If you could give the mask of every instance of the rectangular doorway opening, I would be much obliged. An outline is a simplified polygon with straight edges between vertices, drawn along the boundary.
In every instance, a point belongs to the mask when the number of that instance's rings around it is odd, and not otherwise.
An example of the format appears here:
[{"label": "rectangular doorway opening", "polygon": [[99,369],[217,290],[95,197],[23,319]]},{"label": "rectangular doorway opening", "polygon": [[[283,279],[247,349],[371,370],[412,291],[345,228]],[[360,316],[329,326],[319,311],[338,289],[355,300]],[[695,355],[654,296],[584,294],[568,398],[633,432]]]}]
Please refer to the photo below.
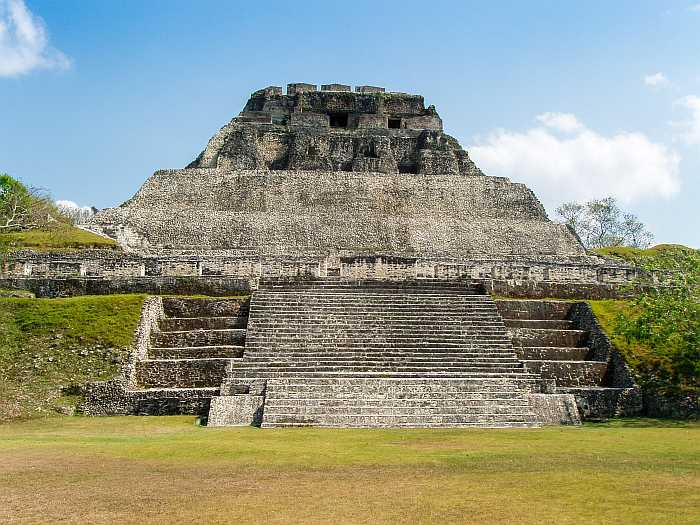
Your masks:
[{"label": "rectangular doorway opening", "polygon": [[341,113],[329,113],[329,119],[330,127],[341,128],[347,128],[348,124],[348,113],[345,112]]},{"label": "rectangular doorway opening", "polygon": [[399,118],[389,118],[388,121],[388,128],[393,129],[400,129],[401,127],[401,119]]}]

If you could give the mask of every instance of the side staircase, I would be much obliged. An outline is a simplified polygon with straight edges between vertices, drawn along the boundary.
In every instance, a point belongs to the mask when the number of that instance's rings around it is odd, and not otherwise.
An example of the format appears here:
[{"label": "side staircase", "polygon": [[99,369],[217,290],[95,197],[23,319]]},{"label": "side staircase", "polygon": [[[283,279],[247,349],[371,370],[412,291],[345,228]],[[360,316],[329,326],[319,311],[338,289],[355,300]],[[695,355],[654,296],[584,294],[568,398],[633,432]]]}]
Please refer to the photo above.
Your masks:
[{"label": "side staircase", "polygon": [[[373,281],[352,282],[328,279],[292,282],[264,280],[252,298],[243,358],[232,360],[210,416],[210,424],[226,424],[239,419],[230,411],[253,410],[263,427],[303,426],[348,427],[526,427],[538,424],[529,406],[528,396],[542,387],[538,374],[528,371],[517,357],[494,301],[476,285],[432,280],[391,282]],[[181,338],[169,336],[156,340],[180,345]]]},{"label": "side staircase", "polygon": [[248,317],[248,299],[225,299],[166,297],[153,297],[144,309],[140,329],[143,333],[137,339],[137,350],[121,381],[96,384],[87,396],[86,413],[121,413],[143,415],[167,415],[192,414],[206,417],[209,413],[211,397],[218,396],[229,362],[243,355]]},{"label": "side staircase", "polygon": [[541,376],[543,380],[555,382],[556,392],[573,394],[576,398],[579,411],[584,417],[609,417],[638,414],[641,409],[641,399],[640,394],[623,359],[612,346],[598,325],[588,303],[547,300],[497,300],[496,304],[506,326],[510,331],[516,354],[530,372]]}]

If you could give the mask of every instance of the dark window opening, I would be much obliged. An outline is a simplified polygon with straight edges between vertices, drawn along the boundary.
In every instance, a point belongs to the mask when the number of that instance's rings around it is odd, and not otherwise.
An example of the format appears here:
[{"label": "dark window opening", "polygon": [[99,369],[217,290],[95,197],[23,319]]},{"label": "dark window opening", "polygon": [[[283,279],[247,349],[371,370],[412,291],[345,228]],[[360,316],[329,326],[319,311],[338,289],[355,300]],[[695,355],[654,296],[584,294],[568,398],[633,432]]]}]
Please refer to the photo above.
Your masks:
[{"label": "dark window opening", "polygon": [[417,165],[412,163],[408,164],[402,164],[398,165],[399,173],[413,174],[417,174],[418,172]]},{"label": "dark window opening", "polygon": [[400,129],[401,127],[401,119],[399,118],[389,118],[388,121],[388,128],[393,129]]},{"label": "dark window opening", "polygon": [[330,127],[347,128],[348,124],[348,113],[332,113],[329,115]]}]

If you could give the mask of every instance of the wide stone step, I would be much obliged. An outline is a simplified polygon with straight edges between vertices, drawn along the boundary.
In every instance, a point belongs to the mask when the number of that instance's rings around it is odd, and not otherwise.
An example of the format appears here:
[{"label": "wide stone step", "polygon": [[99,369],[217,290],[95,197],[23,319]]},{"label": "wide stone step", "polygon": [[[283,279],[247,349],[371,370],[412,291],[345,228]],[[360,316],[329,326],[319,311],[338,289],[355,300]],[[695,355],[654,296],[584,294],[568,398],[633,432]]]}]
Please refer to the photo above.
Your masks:
[{"label": "wide stone step", "polygon": [[[330,334],[326,333],[320,334],[303,333],[299,334],[279,334],[262,335],[256,334],[250,338],[250,342],[276,344],[313,344],[318,345],[341,346],[352,344],[364,344],[368,343],[379,344],[407,345],[418,346],[447,346],[476,344],[487,345],[491,343],[499,343],[504,344],[509,340],[505,337],[465,336],[446,337],[432,336],[421,337],[417,335],[403,336],[387,334],[383,336],[362,335],[348,336],[344,333]],[[183,339],[182,343],[200,339],[193,338],[191,339]]]},{"label": "wide stone step", "polygon": [[484,415],[492,416],[499,415],[522,417],[529,411],[529,403],[522,399],[517,402],[501,401],[497,403],[481,401],[473,404],[449,405],[441,404],[400,403],[379,405],[349,404],[332,405],[315,402],[311,404],[303,403],[294,404],[282,402],[271,404],[266,402],[265,409],[269,419],[278,414],[283,414],[287,416],[305,416],[309,417],[320,416],[324,417],[335,416],[356,416],[395,417],[403,415],[417,417],[463,418],[471,416]]},{"label": "wide stone step", "polygon": [[530,360],[552,360],[575,361],[583,361],[587,359],[590,353],[590,347],[515,347],[515,353],[519,359]]},{"label": "wide stone step", "polygon": [[507,328],[543,328],[567,330],[574,329],[574,325],[573,321],[567,320],[559,320],[529,319],[508,319],[506,318],[502,320]]},{"label": "wide stone step", "polygon": [[281,302],[272,300],[268,303],[255,301],[252,308],[255,312],[292,312],[299,311],[303,312],[326,311],[349,311],[378,310],[390,312],[413,311],[423,311],[429,308],[437,312],[443,311],[472,312],[476,314],[487,314],[498,315],[497,309],[487,304],[479,305],[473,305],[462,303],[443,304],[427,301],[423,303],[396,303],[348,302],[344,303],[336,302]]},{"label": "wide stone step", "polygon": [[501,341],[467,340],[452,343],[423,342],[415,340],[401,342],[379,341],[356,341],[340,343],[336,340],[326,341],[297,340],[289,341],[275,341],[257,337],[248,341],[245,348],[254,351],[260,349],[274,351],[292,351],[296,350],[303,351],[326,350],[324,351],[361,350],[371,351],[380,350],[390,351],[395,350],[409,351],[413,350],[423,352],[433,349],[440,351],[447,348],[453,351],[474,351],[478,349],[490,350],[499,348],[512,350],[512,345],[506,340]]},{"label": "wide stone step", "polygon": [[304,377],[311,378],[319,378],[323,377],[332,378],[410,378],[418,379],[435,378],[518,378],[539,379],[541,376],[524,371],[491,373],[487,372],[468,371],[440,372],[429,370],[422,370],[418,372],[394,371],[389,372],[372,370],[358,371],[308,371],[304,372],[298,371],[283,371],[271,368],[260,367],[247,369],[236,368],[231,370],[231,378],[242,379],[298,378]]},{"label": "wide stone step", "polygon": [[557,387],[568,387],[603,386],[604,380],[608,365],[606,362],[588,361],[537,360],[524,360],[525,367],[528,371],[539,375],[544,379],[555,379]]},{"label": "wide stone step", "polygon": [[489,377],[484,376],[456,378],[417,378],[403,377],[399,378],[365,377],[346,378],[305,376],[297,378],[272,379],[267,381],[267,392],[270,400],[280,396],[288,397],[313,398],[386,399],[390,398],[405,399],[442,399],[478,396],[488,397],[495,396],[522,396],[533,380],[527,377],[511,378],[507,379],[499,376]]},{"label": "wide stone step", "polygon": [[417,307],[434,306],[440,308],[454,307],[478,310],[498,310],[494,303],[486,298],[471,299],[466,297],[440,297],[424,295],[418,296],[400,296],[352,295],[331,296],[325,294],[314,297],[302,294],[295,294],[287,297],[278,295],[272,296],[264,296],[256,295],[250,303],[255,307],[268,307],[315,306],[313,305],[339,307],[343,306],[354,307],[366,305],[405,307]]},{"label": "wide stone step", "polygon": [[273,324],[292,320],[319,324],[346,323],[373,323],[388,322],[396,324],[403,323],[421,323],[430,324],[459,323],[469,326],[504,326],[499,318],[495,316],[471,316],[465,313],[457,314],[453,312],[447,313],[423,312],[415,312],[411,314],[405,312],[395,315],[387,313],[382,314],[374,312],[365,311],[363,312],[342,312],[331,315],[320,313],[316,313],[312,315],[305,313],[300,314],[294,313],[287,314],[283,312],[274,313],[256,314],[255,321],[248,324],[249,328],[258,324]]},{"label": "wide stone step", "polygon": [[[419,371],[423,370],[434,371],[444,371],[461,370],[466,371],[513,372],[524,371],[521,361],[501,362],[487,362],[479,361],[469,362],[449,361],[441,362],[411,361],[407,362],[391,361],[374,361],[348,360],[346,361],[257,361],[245,365],[250,369],[281,370],[293,371],[306,370],[321,371],[325,370],[344,371],[376,370],[381,371]],[[233,372],[240,369],[236,367]]]},{"label": "wide stone step", "polygon": [[347,407],[352,406],[369,408],[374,407],[394,407],[398,406],[423,408],[428,407],[439,407],[459,408],[468,406],[481,407],[491,404],[501,406],[523,406],[528,402],[523,393],[519,390],[503,392],[496,391],[476,392],[452,392],[447,395],[442,391],[433,396],[393,398],[389,396],[375,397],[364,395],[359,398],[356,394],[346,395],[329,390],[323,391],[293,391],[277,392],[281,397],[269,400],[266,407],[297,406],[305,404],[311,407]]},{"label": "wide stone step", "polygon": [[220,345],[218,346],[177,347],[166,347],[162,348],[156,347],[150,347],[148,351],[149,358],[154,359],[181,359],[204,358],[239,358],[243,357],[245,347],[241,345]]},{"label": "wide stone step", "polygon": [[400,300],[408,299],[441,298],[448,300],[464,300],[489,301],[489,297],[483,294],[463,293],[446,293],[442,290],[438,289],[406,290],[398,292],[394,290],[372,289],[374,290],[348,289],[344,290],[340,289],[335,290],[329,289],[304,289],[284,291],[272,291],[261,289],[254,293],[254,298],[285,297],[294,300],[300,297],[310,297],[326,299],[330,299],[347,297],[365,297],[370,299],[385,298]]},{"label": "wide stone step", "polygon": [[163,309],[166,317],[174,317],[178,318],[189,317],[228,317],[247,316],[249,301],[247,298],[198,298],[176,297],[163,297]]},{"label": "wide stone step", "polygon": [[223,329],[246,328],[248,321],[248,316],[240,317],[205,317],[183,318],[163,318],[159,320],[159,328],[164,332],[188,331],[195,330],[218,330]]},{"label": "wide stone step", "polygon": [[540,319],[563,320],[568,318],[569,312],[573,303],[564,301],[548,300],[496,300],[495,303],[504,318],[513,319]]},{"label": "wide stone step", "polygon": [[155,332],[151,337],[152,345],[156,347],[180,347],[234,345],[239,346],[245,344],[246,333],[246,329],[222,329],[220,330],[200,330],[173,332]]},{"label": "wide stone step", "polygon": [[431,348],[421,352],[405,351],[349,351],[345,350],[333,351],[300,351],[288,352],[266,351],[249,351],[246,347],[245,356],[246,360],[265,359],[327,359],[374,358],[378,359],[387,358],[400,360],[407,359],[466,359],[481,358],[512,359],[516,356],[512,349],[501,349],[497,351],[465,352],[457,352],[447,349],[440,350]]},{"label": "wide stone step", "polygon": [[227,367],[232,359],[218,358],[208,358],[206,359],[156,359],[139,361],[136,366],[136,379],[138,384],[145,388],[181,388],[218,387],[225,376]]},{"label": "wide stone step", "polygon": [[397,363],[401,364],[418,363],[433,364],[440,363],[447,364],[451,363],[460,364],[517,364],[521,363],[514,356],[492,357],[478,355],[466,357],[462,356],[455,357],[433,356],[413,356],[387,357],[367,355],[343,356],[328,356],[324,357],[312,355],[308,356],[271,356],[266,357],[252,356],[246,356],[245,362],[257,365],[262,363],[287,362],[318,364],[323,363],[336,363],[340,364],[351,363]]},{"label": "wide stone step", "polygon": [[[491,336],[506,337],[509,333],[504,328],[472,329],[465,327],[458,327],[451,329],[438,327],[434,328],[425,328],[417,326],[407,327],[395,326],[387,323],[383,326],[371,326],[367,327],[363,324],[342,326],[333,326],[303,325],[303,332],[315,335],[336,333],[355,336],[360,336],[370,333],[379,333],[394,337],[411,335],[418,336],[462,337],[466,336],[477,337],[486,337]],[[301,325],[289,323],[274,329],[274,335],[300,334]],[[262,330],[257,324],[251,332],[258,333]]]},{"label": "wide stone step", "polygon": [[262,428],[283,428],[306,427],[337,428],[483,428],[506,429],[539,427],[539,424],[531,421],[524,422],[518,421],[507,422],[503,421],[496,422],[490,421],[477,421],[469,423],[461,423],[457,424],[453,423],[437,423],[427,422],[422,419],[409,420],[400,422],[394,421],[389,422],[368,420],[365,418],[357,420],[343,420],[333,423],[327,422],[288,422],[281,420],[272,420],[262,424]]},{"label": "wide stone step", "polygon": [[562,347],[570,347],[585,346],[587,342],[589,335],[588,331],[582,330],[537,329],[527,328],[517,328],[512,329],[514,346],[533,347],[553,347],[557,346]]}]

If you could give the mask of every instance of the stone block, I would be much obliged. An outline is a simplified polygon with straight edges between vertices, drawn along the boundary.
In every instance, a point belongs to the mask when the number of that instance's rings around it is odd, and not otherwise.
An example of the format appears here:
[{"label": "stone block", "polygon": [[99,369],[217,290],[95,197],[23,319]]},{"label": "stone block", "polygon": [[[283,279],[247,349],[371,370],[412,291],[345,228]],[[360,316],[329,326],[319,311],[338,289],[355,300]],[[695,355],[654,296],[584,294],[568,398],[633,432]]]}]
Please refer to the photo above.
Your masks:
[{"label": "stone block", "polygon": [[386,92],[384,87],[371,86],[365,85],[361,85],[363,86],[356,86],[354,90],[358,93],[368,94],[373,93],[382,93]]},{"label": "stone block", "polygon": [[339,84],[324,84],[326,85],[321,85],[321,91],[331,91],[346,92],[350,92],[352,91],[351,86],[347,85]]},{"label": "stone block", "polygon": [[577,406],[575,398],[572,394],[530,394],[528,397],[530,409],[539,423],[543,425],[581,425],[581,418]]},{"label": "stone block", "polygon": [[290,83],[287,87],[287,95],[296,95],[298,94],[317,91],[317,85],[313,84],[303,83]]},{"label": "stone block", "polygon": [[225,426],[260,426],[262,419],[264,400],[264,396],[248,395],[244,395],[220,396],[212,398],[207,425],[212,427]]}]

